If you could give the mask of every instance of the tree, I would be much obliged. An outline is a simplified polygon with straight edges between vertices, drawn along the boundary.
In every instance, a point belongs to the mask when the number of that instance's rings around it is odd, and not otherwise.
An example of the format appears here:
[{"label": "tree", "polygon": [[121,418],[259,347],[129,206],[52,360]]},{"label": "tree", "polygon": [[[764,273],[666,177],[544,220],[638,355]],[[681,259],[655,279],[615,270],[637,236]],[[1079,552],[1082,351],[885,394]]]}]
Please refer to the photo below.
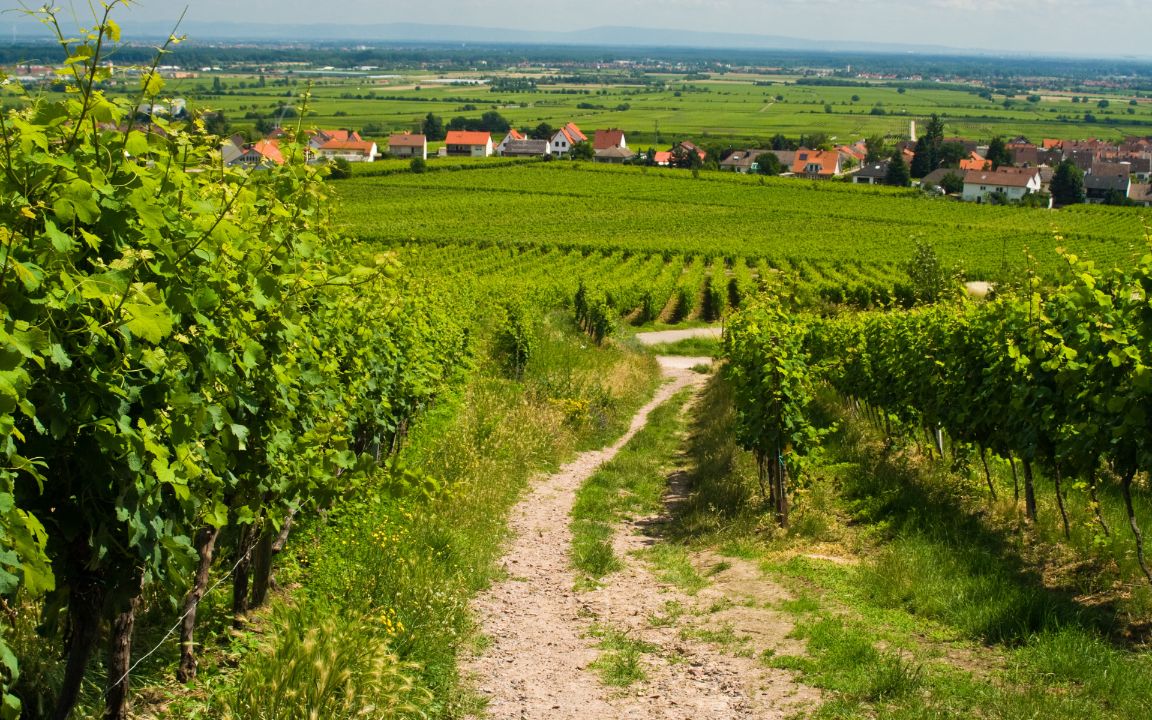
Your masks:
[{"label": "tree", "polygon": [[938,161],[938,167],[947,167],[958,168],[961,161],[968,157],[968,153],[964,145],[959,142],[948,142],[941,145]]},{"label": "tree", "polygon": [[794,145],[781,133],[777,133],[771,138],[770,145],[771,149],[776,150],[786,150],[795,149]]},{"label": "tree", "polygon": [[420,174],[425,172],[427,167],[426,160],[421,157],[414,157],[410,163],[410,171],[415,174]]},{"label": "tree", "polygon": [[914,156],[911,164],[910,171],[912,177],[920,178],[939,167],[944,135],[944,124],[937,114],[932,114],[925,126],[922,135],[917,141],[914,151]]},{"label": "tree", "polygon": [[492,110],[482,114],[481,119],[481,125],[479,129],[493,133],[507,133],[511,126],[509,121],[496,111]]},{"label": "tree", "polygon": [[885,141],[883,136],[879,135],[874,135],[866,138],[865,142],[866,152],[865,163],[869,164],[878,163],[883,159],[885,152]]},{"label": "tree", "polygon": [[949,172],[940,180],[940,186],[947,194],[954,194],[963,192],[964,182],[962,177],[956,173]]},{"label": "tree", "polygon": [[990,142],[986,158],[992,165],[993,169],[1006,165],[1011,165],[1012,161],[1011,156],[1002,137],[996,135]]},{"label": "tree", "polygon": [[1054,202],[1059,205],[1066,205],[1082,203],[1086,200],[1083,179],[1083,172],[1070,160],[1064,160],[1057,168],[1053,176],[1050,187]]},{"label": "tree", "polygon": [[574,160],[580,160],[589,161],[594,159],[595,155],[595,151],[591,143],[585,141],[575,143],[571,147],[569,153],[570,158]]},{"label": "tree", "polygon": [[424,134],[429,141],[440,141],[444,139],[446,135],[441,117],[429,112],[424,119],[421,126],[421,133]]},{"label": "tree", "polygon": [[904,264],[903,268],[909,277],[916,300],[921,303],[934,303],[953,294],[956,284],[954,274],[946,270],[931,244],[919,239],[916,244],[911,258]]},{"label": "tree", "polygon": [[906,187],[910,186],[911,178],[908,166],[903,157],[902,151],[898,149],[891,155],[885,177],[885,184],[891,186]]},{"label": "tree", "polygon": [[555,134],[555,129],[549,124],[545,122],[541,122],[529,132],[529,137],[533,139],[542,140],[550,140]]},{"label": "tree", "polygon": [[756,157],[756,163],[758,167],[758,173],[761,175],[768,175],[775,176],[783,172],[784,168],[777,155],[772,152],[764,152]]},{"label": "tree", "polygon": [[670,164],[674,167],[684,169],[699,169],[703,163],[699,155],[695,150],[678,143],[672,150]]}]

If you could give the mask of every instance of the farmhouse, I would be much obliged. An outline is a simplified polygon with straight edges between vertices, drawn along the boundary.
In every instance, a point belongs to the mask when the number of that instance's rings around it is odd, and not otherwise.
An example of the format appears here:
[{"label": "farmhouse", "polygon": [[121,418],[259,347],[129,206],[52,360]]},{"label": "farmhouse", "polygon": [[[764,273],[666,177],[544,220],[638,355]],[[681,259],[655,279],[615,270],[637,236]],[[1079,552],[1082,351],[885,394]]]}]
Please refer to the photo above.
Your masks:
[{"label": "farmhouse", "polygon": [[964,188],[962,196],[965,201],[983,202],[992,193],[1002,193],[1010,200],[1018,200],[1030,192],[1038,192],[1041,188],[1040,173],[1034,170],[1030,172],[1021,172],[1017,169],[1002,168],[995,171],[967,171],[964,176]]},{"label": "farmhouse", "polygon": [[403,133],[390,135],[388,145],[388,150],[393,157],[404,158],[427,158],[427,137],[422,134]]},{"label": "farmhouse", "polygon": [[343,159],[349,162],[371,162],[375,160],[378,154],[378,149],[375,142],[363,140],[348,140],[332,139],[315,149],[315,154],[318,159],[327,160]]},{"label": "farmhouse", "polygon": [[344,129],[318,129],[310,132],[308,145],[311,150],[317,150],[325,144],[332,140],[347,141],[362,141],[361,136],[355,131]]},{"label": "farmhouse", "polygon": [[514,141],[521,141],[527,139],[525,135],[515,128],[510,128],[510,130],[499,144],[495,148],[495,153],[498,155],[504,155],[509,142]]},{"label": "farmhouse", "polygon": [[738,150],[732,152],[719,163],[720,170],[742,173],[756,172],[759,166],[755,160],[767,151],[761,150]]},{"label": "farmhouse", "polygon": [[852,176],[853,184],[863,184],[878,185],[884,183],[888,172],[888,161],[864,165]]},{"label": "farmhouse", "polygon": [[594,161],[597,162],[617,164],[621,164],[635,156],[634,152],[624,147],[617,146],[600,149],[595,151]]},{"label": "farmhouse", "polygon": [[552,138],[551,143],[554,154],[561,156],[567,155],[573,146],[581,142],[587,142],[588,138],[574,123],[569,122],[557,131]]},{"label": "farmhouse", "polygon": [[482,131],[448,131],[445,141],[445,154],[449,156],[486,157],[493,155],[493,146],[490,133]]},{"label": "farmhouse", "polygon": [[811,178],[832,178],[842,173],[841,154],[837,151],[813,150],[801,147],[796,153],[791,169],[793,174]]},{"label": "farmhouse", "polygon": [[626,141],[622,130],[617,129],[595,130],[593,145],[595,151],[605,150],[611,148],[627,148]]},{"label": "farmhouse", "polygon": [[[267,167],[271,165],[282,165],[285,161],[277,140],[262,139],[255,142],[238,146],[230,139],[221,151],[227,165],[242,165],[252,167]],[[228,149],[231,144],[233,149]]]}]

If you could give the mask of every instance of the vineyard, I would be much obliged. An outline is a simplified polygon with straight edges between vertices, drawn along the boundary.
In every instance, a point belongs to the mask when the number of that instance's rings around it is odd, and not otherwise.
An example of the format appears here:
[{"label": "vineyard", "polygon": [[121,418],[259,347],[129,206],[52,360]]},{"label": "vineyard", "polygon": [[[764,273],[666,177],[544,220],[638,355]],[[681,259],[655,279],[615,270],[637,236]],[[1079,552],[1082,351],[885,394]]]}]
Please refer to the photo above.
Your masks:
[{"label": "vineyard", "polygon": [[705,172],[697,178],[678,170],[609,167],[563,162],[493,168],[475,173],[444,172],[346,180],[336,185],[340,200],[335,218],[350,236],[385,247],[404,242],[470,244],[680,254],[748,262],[798,260],[874,266],[882,278],[885,265],[906,260],[916,240],[929,241],[948,264],[958,263],[974,280],[998,277],[1036,265],[1051,271],[1058,267],[1054,250],[1062,245],[1103,265],[1125,266],[1143,254],[1144,217],[1138,209],[1081,206],[1059,211],[983,206],[924,197],[911,190]]}]

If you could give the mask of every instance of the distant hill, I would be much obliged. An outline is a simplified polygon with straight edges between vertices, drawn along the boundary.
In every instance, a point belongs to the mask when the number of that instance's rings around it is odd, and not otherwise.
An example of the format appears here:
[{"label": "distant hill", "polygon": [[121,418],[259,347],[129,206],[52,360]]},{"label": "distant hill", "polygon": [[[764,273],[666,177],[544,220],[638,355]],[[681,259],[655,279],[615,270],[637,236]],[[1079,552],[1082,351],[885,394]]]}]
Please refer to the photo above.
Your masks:
[{"label": "distant hill", "polygon": [[[489,44],[566,45],[622,47],[663,47],[827,51],[853,52],[948,54],[980,52],[940,46],[896,44],[892,43],[815,40],[773,35],[709,32],[653,28],[608,26],[561,32],[411,23],[372,24],[355,26],[344,24],[211,23],[188,21],[179,30],[197,43],[215,40],[240,41],[302,41],[335,42],[339,41]],[[172,25],[146,21],[125,27],[125,40],[145,40],[167,37]],[[6,28],[0,22],[0,36],[9,35],[24,40],[38,36],[48,37],[46,29],[36,23],[16,22]]]}]

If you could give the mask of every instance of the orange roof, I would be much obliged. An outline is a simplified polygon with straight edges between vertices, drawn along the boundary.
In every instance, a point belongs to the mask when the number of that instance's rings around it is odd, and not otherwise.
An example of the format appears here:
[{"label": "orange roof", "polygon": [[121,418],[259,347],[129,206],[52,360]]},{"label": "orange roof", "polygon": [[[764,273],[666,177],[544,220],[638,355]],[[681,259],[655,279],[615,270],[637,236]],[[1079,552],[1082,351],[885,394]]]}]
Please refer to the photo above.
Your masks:
[{"label": "orange roof", "polygon": [[574,123],[569,122],[559,130],[564,135],[570,145],[580,142],[586,142],[588,138]]},{"label": "orange roof", "polygon": [[449,131],[446,136],[445,145],[487,145],[490,141],[490,133],[482,131]]},{"label": "orange roof", "polygon": [[1063,145],[1063,140],[1044,138],[1042,144],[1043,148],[1047,150],[1049,149],[1058,148]]},{"label": "orange roof", "polygon": [[654,162],[659,165],[669,164],[672,159],[672,151],[658,151],[654,153]]},{"label": "orange roof", "polygon": [[959,162],[959,169],[967,171],[977,171],[986,169],[988,165],[987,160],[975,152],[971,152],[969,157]]},{"label": "orange roof", "polygon": [[522,140],[526,138],[521,132],[514,128],[511,128],[508,133],[508,137],[513,140]]},{"label": "orange roof", "polygon": [[344,140],[334,139],[326,142],[319,148],[323,150],[358,150],[366,153],[370,152],[375,143],[370,141],[356,140]]},{"label": "orange roof", "polygon": [[389,147],[423,147],[426,143],[426,136],[422,134],[403,133],[390,135],[389,142]]},{"label": "orange roof", "polygon": [[796,154],[791,170],[795,174],[806,174],[808,166],[812,164],[818,164],[820,168],[817,174],[822,175],[833,175],[837,172],[840,157],[838,151],[830,151],[812,150],[805,148],[800,148]]},{"label": "orange roof", "polygon": [[345,129],[333,129],[329,130],[323,129],[317,129],[315,134],[326,140],[340,140],[345,141],[352,140],[359,141],[362,139],[357,132]]},{"label": "orange roof", "polygon": [[277,141],[273,139],[257,140],[252,146],[251,149],[265,158],[279,165],[284,163],[284,158]]}]

